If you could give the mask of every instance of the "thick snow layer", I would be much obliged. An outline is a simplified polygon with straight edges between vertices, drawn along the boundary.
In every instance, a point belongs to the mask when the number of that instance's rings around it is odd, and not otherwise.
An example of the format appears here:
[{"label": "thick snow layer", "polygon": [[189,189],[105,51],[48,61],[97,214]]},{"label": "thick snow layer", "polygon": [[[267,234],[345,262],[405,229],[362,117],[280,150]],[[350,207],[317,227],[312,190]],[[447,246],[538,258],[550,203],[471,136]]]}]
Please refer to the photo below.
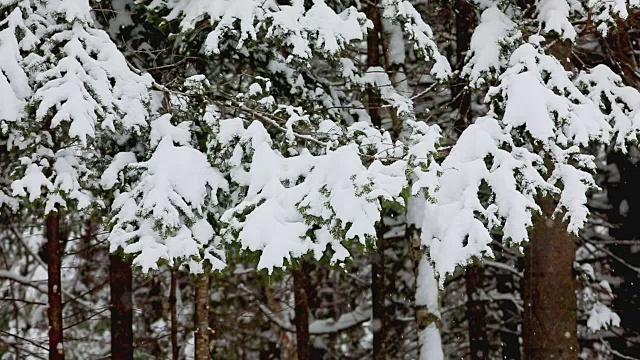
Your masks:
[{"label": "thick snow layer", "polygon": [[473,33],[470,44],[470,49],[467,62],[462,71],[462,76],[468,76],[472,86],[480,86],[485,82],[484,77],[487,73],[491,74],[500,71],[507,61],[502,53],[502,47],[514,41],[513,37],[517,37],[517,33],[515,33],[515,24],[503,13],[494,6],[487,9],[482,13],[479,25],[476,28]]},{"label": "thick snow layer", "polygon": [[571,9],[567,0],[537,0],[538,19],[544,26],[543,30],[546,32],[554,32],[562,36],[562,38],[574,41],[577,34],[569,18],[569,16]]},{"label": "thick snow layer", "polygon": [[[251,146],[252,156],[249,172],[240,171],[232,172],[232,178],[239,183],[247,185],[247,195],[239,205],[225,213],[222,220],[229,222],[240,231],[240,241],[244,247],[252,251],[262,251],[258,267],[271,270],[275,267],[282,267],[293,258],[312,252],[317,258],[321,258],[328,244],[335,252],[331,261],[343,261],[348,253],[340,243],[340,238],[365,240],[376,235],[375,223],[380,220],[380,207],[379,198],[400,202],[399,194],[406,184],[404,162],[397,162],[390,166],[384,165],[378,160],[374,160],[368,167],[363,164],[357,143],[340,147],[323,155],[315,156],[305,149],[298,155],[286,158],[272,149],[270,139],[263,126],[258,122],[253,122],[240,137],[243,142]],[[231,120],[221,132],[223,139],[228,139],[230,133],[237,134],[239,130],[237,121]],[[244,221],[238,221],[235,216],[249,211]]]},{"label": "thick snow layer", "polygon": [[[133,162],[131,155],[123,154],[119,157],[104,182],[109,184],[118,168],[129,167],[140,172],[139,180],[131,190],[120,194],[113,205],[119,210],[114,219],[115,227],[109,238],[112,252],[121,246],[126,253],[136,254],[133,262],[145,271],[157,268],[158,260],[164,259],[171,263],[177,260],[202,259],[202,252],[217,269],[223,266],[223,256],[215,250],[216,246],[208,248],[215,236],[211,227],[205,220],[208,206],[217,204],[217,190],[226,191],[229,185],[218,170],[212,167],[205,154],[190,146],[191,135],[183,123],[176,126],[170,123],[170,115],[163,115],[151,124],[151,141],[156,147],[149,160],[137,163]],[[191,267],[193,272],[203,271],[198,262],[192,262]],[[211,257],[212,251],[216,256]]]},{"label": "thick snow layer", "polygon": [[[538,167],[542,161],[540,157],[512,143],[509,133],[493,118],[481,118],[465,130],[448,156],[442,163],[442,174],[438,180],[439,188],[432,196],[436,203],[425,203],[425,216],[422,228],[422,243],[430,249],[429,253],[442,283],[444,275],[452,273],[458,265],[465,264],[474,256],[492,255],[489,245],[492,240],[490,229],[499,226],[503,227],[504,237],[517,244],[528,239],[527,229],[532,223],[532,212],[540,209],[533,198],[541,191],[555,191],[554,187],[547,183],[538,172]],[[488,186],[492,194],[492,201],[486,205],[480,200],[479,192],[484,185]],[[503,150],[504,145],[511,150]]]},{"label": "thick snow layer", "polygon": [[155,9],[168,8],[171,12],[166,16],[167,20],[180,19],[181,30],[188,31],[193,29],[200,20],[208,20],[214,27],[205,40],[205,51],[212,53],[219,53],[221,40],[229,34],[236,32],[236,21],[239,25],[239,39],[238,48],[242,47],[247,40],[257,40],[257,34],[264,29],[267,39],[281,39],[290,49],[294,57],[309,58],[313,49],[326,53],[333,54],[343,49],[345,44],[353,40],[362,40],[369,24],[364,15],[352,7],[337,15],[323,0],[315,0],[310,8],[305,11],[304,1],[293,1],[291,5],[278,5],[275,1],[241,0],[171,0],[167,2],[152,1],[149,7]]}]

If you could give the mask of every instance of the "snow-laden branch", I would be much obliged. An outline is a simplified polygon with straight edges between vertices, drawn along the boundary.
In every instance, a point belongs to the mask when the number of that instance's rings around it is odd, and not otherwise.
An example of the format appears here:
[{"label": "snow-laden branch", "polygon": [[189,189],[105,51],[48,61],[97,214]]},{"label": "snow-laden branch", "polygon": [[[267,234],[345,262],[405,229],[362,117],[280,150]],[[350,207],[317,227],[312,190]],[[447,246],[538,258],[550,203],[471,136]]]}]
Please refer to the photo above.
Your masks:
[{"label": "snow-laden branch", "polygon": [[[361,325],[371,319],[371,310],[357,309],[351,312],[343,314],[337,320],[331,319],[314,320],[309,325],[309,335],[322,335],[335,334]],[[259,308],[264,315],[273,323],[283,330],[288,332],[295,333],[296,330],[294,325],[282,319],[273,312],[264,304],[258,304]]]}]

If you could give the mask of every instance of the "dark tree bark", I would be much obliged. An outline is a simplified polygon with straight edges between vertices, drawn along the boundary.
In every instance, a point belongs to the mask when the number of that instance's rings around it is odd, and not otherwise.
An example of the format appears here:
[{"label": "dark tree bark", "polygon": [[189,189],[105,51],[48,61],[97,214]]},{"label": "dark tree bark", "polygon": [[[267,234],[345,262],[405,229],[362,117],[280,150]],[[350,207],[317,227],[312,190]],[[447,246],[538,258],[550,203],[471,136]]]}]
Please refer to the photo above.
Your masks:
[{"label": "dark tree bark", "polygon": [[[372,67],[381,66],[380,48],[381,44],[381,38],[382,24],[378,0],[372,0],[367,3],[366,14],[369,20],[373,21],[374,27],[368,30],[367,39],[367,66]],[[368,112],[373,125],[379,127],[381,126],[381,115],[380,117],[381,100],[379,90],[370,86],[367,91],[368,103]]]},{"label": "dark tree bark", "polygon": [[479,297],[484,286],[484,279],[483,268],[479,265],[475,264],[467,267],[465,274],[465,282],[467,298],[467,307],[466,312],[468,323],[468,328],[471,356],[469,357],[473,360],[489,359],[489,343],[486,330],[486,324],[487,316],[485,304]]},{"label": "dark tree bark", "polygon": [[170,315],[170,320],[171,324],[170,333],[172,352],[172,360],[178,360],[179,356],[179,352],[177,334],[178,325],[176,303],[176,298],[177,276],[175,269],[171,269],[171,278],[169,299]]},{"label": "dark tree bark", "polygon": [[386,359],[386,351],[385,344],[387,321],[385,303],[386,292],[384,278],[385,280],[385,255],[384,257],[385,245],[383,235],[383,231],[379,231],[376,246],[376,251],[372,253],[371,259],[372,269],[372,282],[371,286],[372,294],[372,319],[373,341],[373,356],[374,360],[379,360]]},{"label": "dark tree bark", "polygon": [[[456,55],[455,69],[459,71],[464,67],[464,60],[470,45],[471,35],[471,30],[475,25],[475,13],[473,7],[465,0],[454,0],[452,9],[455,15],[456,45],[455,57]],[[455,122],[454,126],[460,133],[470,125],[472,121],[471,104],[471,93],[465,89],[465,81],[459,81],[452,85],[452,95],[454,99],[454,106],[458,109],[459,115]]]},{"label": "dark tree bark", "polygon": [[[513,300],[500,300],[501,322],[500,334],[502,358],[504,360],[521,360],[518,326],[520,319],[520,314],[516,305]],[[500,294],[513,295],[517,290],[514,284],[515,279],[512,274],[505,273],[501,273],[496,276],[497,290]]]},{"label": "dark tree bark", "polygon": [[209,289],[210,267],[206,266],[204,272],[196,278],[195,291],[195,360],[208,360],[210,355],[209,338],[208,313],[209,311]]},{"label": "dark tree bark", "polygon": [[297,360],[311,360],[311,347],[309,329],[309,309],[307,296],[306,283],[309,281],[306,275],[301,268],[292,268],[295,303],[294,309],[295,313],[296,338],[297,352]]},{"label": "dark tree bark", "polygon": [[544,215],[535,215],[533,229],[530,235],[530,242],[525,249],[524,295],[524,360],[578,359],[577,326],[577,315],[576,280],[573,270],[576,248],[575,238],[567,233],[566,225],[562,223],[562,216],[551,217],[555,207],[553,201],[545,197],[540,204]]},{"label": "dark tree bark", "polygon": [[49,332],[49,360],[61,360],[65,358],[63,337],[62,298],[61,293],[61,264],[63,252],[61,242],[60,219],[60,213],[57,211],[46,215],[46,226],[47,248],[48,257],[47,261],[48,267],[48,291],[49,303],[48,310]]},{"label": "dark tree bark", "polygon": [[130,261],[124,259],[116,254],[109,254],[110,264],[109,268],[111,300],[110,306],[111,316],[111,349],[112,359],[117,360],[133,360],[133,312],[132,289],[132,271]]},{"label": "dark tree bark", "polygon": [[[381,230],[378,236],[376,252],[372,254],[372,303],[373,351],[373,356],[374,360],[381,360],[386,358],[385,349],[385,333],[386,325],[385,306],[384,302],[385,298],[384,275],[384,244],[383,233]],[[377,66],[381,66],[380,50],[382,26],[379,4],[378,0],[372,0],[367,3],[366,13],[368,18],[373,22],[374,26],[368,30],[367,41],[367,65],[370,67]],[[367,90],[368,102],[368,110],[373,126],[381,127],[381,116],[380,114],[381,102],[379,90],[371,87]]]}]

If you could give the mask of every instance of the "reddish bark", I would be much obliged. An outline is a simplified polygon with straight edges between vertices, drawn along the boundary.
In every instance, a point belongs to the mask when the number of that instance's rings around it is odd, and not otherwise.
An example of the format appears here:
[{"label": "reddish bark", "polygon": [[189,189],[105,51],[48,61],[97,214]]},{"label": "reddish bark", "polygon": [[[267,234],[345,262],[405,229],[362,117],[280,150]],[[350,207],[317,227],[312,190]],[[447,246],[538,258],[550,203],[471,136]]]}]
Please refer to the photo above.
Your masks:
[{"label": "reddish bark", "polygon": [[62,301],[61,290],[61,273],[62,249],[60,235],[60,216],[59,212],[53,212],[46,216],[46,227],[47,247],[48,257],[47,261],[48,267],[48,289],[49,305],[48,310],[49,332],[49,360],[61,360],[65,358],[63,338]]},{"label": "reddish bark", "polygon": [[111,301],[110,305],[111,317],[111,349],[112,359],[117,360],[133,360],[133,312],[132,289],[132,276],[131,263],[118,255],[114,254],[110,254],[110,265],[109,269],[110,281],[110,289]]},{"label": "reddish bark", "polygon": [[296,268],[292,269],[295,301],[295,317],[296,333],[297,355],[297,360],[311,360],[311,349],[309,329],[309,311],[306,286],[308,279],[305,273],[301,269]]}]

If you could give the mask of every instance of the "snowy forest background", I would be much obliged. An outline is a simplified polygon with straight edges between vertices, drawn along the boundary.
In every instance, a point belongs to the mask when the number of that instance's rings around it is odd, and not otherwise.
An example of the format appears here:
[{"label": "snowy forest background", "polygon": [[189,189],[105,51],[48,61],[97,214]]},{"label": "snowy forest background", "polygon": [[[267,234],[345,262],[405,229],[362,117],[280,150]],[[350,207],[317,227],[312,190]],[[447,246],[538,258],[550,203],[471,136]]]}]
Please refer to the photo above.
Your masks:
[{"label": "snowy forest background", "polygon": [[0,359],[456,359],[640,359],[639,277],[640,271],[640,153],[637,140],[640,127],[640,1],[629,0],[0,0]]}]

